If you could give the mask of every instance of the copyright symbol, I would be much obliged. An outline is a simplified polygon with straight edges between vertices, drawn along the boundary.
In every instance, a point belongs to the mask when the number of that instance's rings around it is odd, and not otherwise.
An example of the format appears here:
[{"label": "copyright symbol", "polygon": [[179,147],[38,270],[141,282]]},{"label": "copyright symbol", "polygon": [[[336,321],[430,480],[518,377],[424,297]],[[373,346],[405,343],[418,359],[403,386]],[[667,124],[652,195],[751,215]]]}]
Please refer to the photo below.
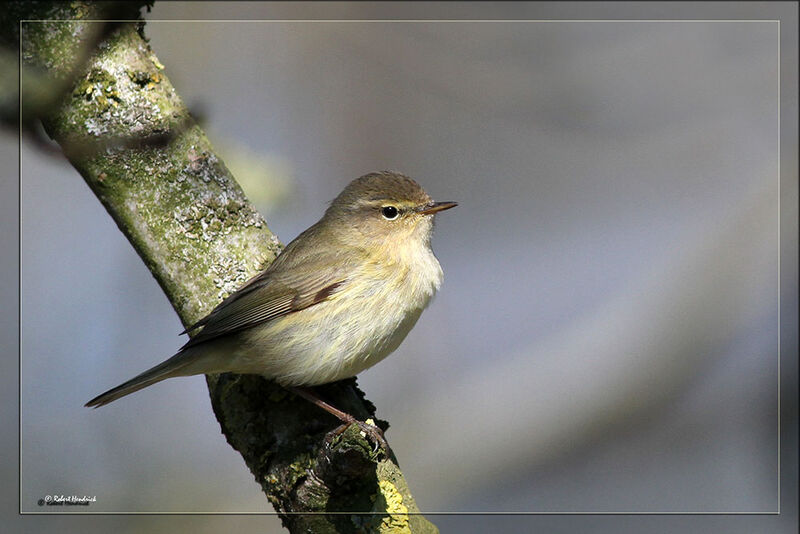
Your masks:
[{"label": "copyright symbol", "polygon": [[44,499],[39,499],[37,503],[39,506],[43,506],[45,502]]}]

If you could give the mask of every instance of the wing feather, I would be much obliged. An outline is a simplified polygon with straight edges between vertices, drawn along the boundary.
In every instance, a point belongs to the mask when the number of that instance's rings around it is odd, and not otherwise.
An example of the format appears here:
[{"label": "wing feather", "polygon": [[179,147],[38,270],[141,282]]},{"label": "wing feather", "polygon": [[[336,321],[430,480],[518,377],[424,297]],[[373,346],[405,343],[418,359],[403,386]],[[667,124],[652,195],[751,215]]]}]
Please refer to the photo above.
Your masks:
[{"label": "wing feather", "polygon": [[[322,257],[318,254],[306,254],[292,242],[267,270],[248,281],[245,285],[225,299],[208,315],[184,331],[188,333],[201,327],[201,331],[189,340],[183,349],[214,338],[233,333],[318,304],[328,299],[347,283],[347,275],[352,273],[353,263],[345,261],[334,250]],[[311,271],[302,264],[313,257],[316,270]],[[291,257],[285,255],[294,246],[295,250]]]}]

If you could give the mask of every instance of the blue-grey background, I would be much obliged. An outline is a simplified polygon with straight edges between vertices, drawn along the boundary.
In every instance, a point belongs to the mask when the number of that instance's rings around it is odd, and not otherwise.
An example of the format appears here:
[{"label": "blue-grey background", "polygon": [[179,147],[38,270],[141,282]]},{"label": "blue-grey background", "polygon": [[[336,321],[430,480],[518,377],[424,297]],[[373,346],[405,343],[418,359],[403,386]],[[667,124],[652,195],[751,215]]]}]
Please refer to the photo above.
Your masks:
[{"label": "blue-grey background", "polygon": [[[348,180],[371,170],[397,169],[416,177],[437,200],[459,200],[460,207],[438,217],[434,248],[446,273],[442,291],[399,350],[358,381],[391,425],[388,436],[423,511],[640,512],[775,512],[778,508],[778,330],[780,293],[796,302],[796,280],[779,282],[779,220],[778,23],[773,21],[435,22],[149,22],[144,31],[186,104],[203,110],[210,137],[279,237],[286,242],[312,223]],[[221,436],[201,377],[168,381],[98,411],[82,408],[84,401],[172,354],[181,345],[179,322],[154,280],[74,170],[24,144],[22,152],[22,382],[22,511],[41,511],[36,500],[47,494],[97,495],[90,511],[272,511],[243,462]],[[147,18],[218,17],[216,4],[158,3]],[[337,18],[370,17],[368,5],[351,7]],[[547,4],[530,6],[527,18],[547,18]],[[796,350],[796,337],[781,339],[783,350]],[[264,517],[264,528],[279,530],[278,519]],[[453,517],[433,518],[444,528]]]}]

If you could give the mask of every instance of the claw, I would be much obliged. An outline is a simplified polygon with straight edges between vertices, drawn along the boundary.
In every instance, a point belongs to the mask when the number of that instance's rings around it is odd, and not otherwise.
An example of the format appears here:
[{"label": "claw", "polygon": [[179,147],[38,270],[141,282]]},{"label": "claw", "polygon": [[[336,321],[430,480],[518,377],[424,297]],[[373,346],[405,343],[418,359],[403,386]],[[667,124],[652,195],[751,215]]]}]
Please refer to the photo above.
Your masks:
[{"label": "claw", "polygon": [[326,411],[332,414],[341,420],[344,423],[338,427],[326,436],[326,441],[330,442],[331,438],[329,436],[335,437],[340,435],[352,424],[356,424],[365,435],[365,437],[369,436],[375,442],[376,448],[372,451],[376,453],[380,447],[386,450],[390,450],[381,429],[375,425],[372,419],[368,419],[367,422],[360,421],[351,415],[336,408],[323,401],[308,389],[299,387],[288,387],[289,390],[311,402]]},{"label": "claw", "polygon": [[380,449],[389,450],[389,446],[380,428],[369,423],[353,419],[354,420],[342,424],[332,431],[326,436],[326,441],[330,444],[333,438],[339,436],[348,428],[354,424],[359,427],[363,436],[374,443],[373,453],[377,452]]}]

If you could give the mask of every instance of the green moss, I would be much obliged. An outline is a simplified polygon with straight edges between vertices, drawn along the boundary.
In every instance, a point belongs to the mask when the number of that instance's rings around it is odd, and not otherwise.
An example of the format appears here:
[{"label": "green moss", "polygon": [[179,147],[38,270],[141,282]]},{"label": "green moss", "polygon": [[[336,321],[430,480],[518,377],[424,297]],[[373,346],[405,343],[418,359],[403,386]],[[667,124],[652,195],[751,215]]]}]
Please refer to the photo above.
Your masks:
[{"label": "green moss", "polygon": [[295,461],[290,464],[288,470],[291,475],[288,481],[290,486],[293,486],[299,478],[306,476],[307,470],[313,466],[313,460],[310,454],[306,453],[297,455]]},{"label": "green moss", "polygon": [[[109,107],[118,107],[123,100],[117,88],[116,79],[109,73],[95,68],[75,86],[73,93],[74,101],[81,104],[79,109],[74,110],[74,113],[79,113],[93,117],[97,117],[109,111]],[[92,127],[87,126],[87,133],[91,135],[99,135],[103,132],[96,130],[96,124]],[[77,125],[77,120],[72,122]]]}]

